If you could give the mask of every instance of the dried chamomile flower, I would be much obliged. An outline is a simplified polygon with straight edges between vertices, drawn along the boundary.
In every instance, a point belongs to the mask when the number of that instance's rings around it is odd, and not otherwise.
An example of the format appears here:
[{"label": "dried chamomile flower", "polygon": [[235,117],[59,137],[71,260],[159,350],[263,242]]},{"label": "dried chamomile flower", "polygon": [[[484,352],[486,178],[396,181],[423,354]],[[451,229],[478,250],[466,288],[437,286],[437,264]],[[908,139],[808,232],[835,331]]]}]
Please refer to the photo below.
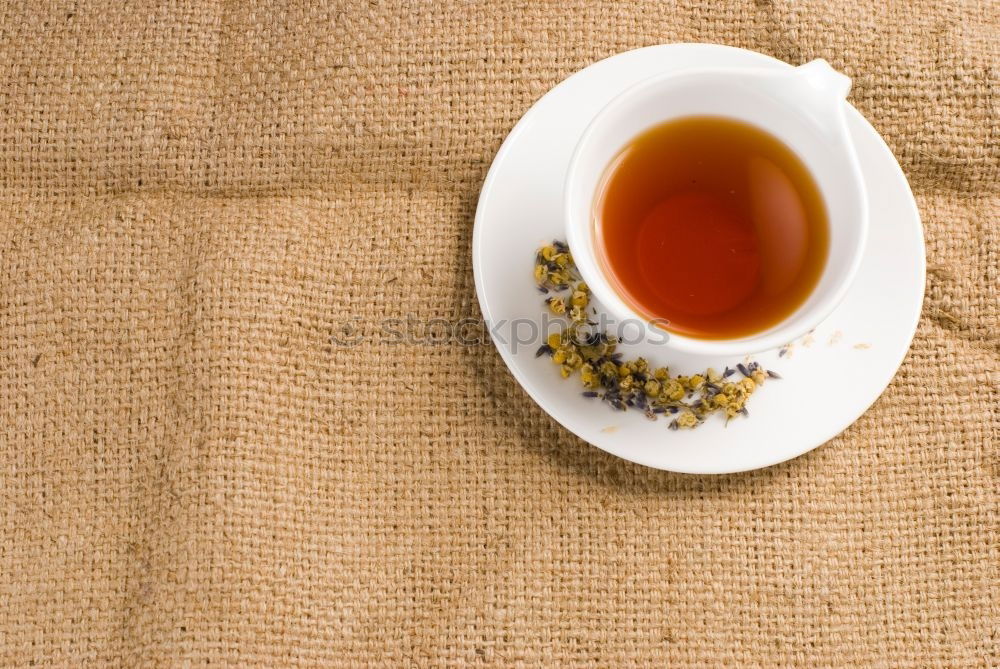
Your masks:
[{"label": "dried chamomile flower", "polygon": [[698,418],[692,411],[688,410],[681,413],[676,420],[677,420],[679,427],[686,428],[690,428],[696,426],[698,423]]},{"label": "dried chamomile flower", "polygon": [[567,270],[557,269],[549,272],[549,280],[555,285],[557,289],[561,290],[568,286],[571,276]]},{"label": "dried chamomile flower", "polygon": [[566,312],[566,303],[563,297],[548,297],[545,301],[550,311],[555,314],[560,315]]},{"label": "dried chamomile flower", "polygon": [[685,390],[683,384],[677,380],[669,380],[664,386],[661,392],[666,399],[678,401],[684,398],[685,394]]}]

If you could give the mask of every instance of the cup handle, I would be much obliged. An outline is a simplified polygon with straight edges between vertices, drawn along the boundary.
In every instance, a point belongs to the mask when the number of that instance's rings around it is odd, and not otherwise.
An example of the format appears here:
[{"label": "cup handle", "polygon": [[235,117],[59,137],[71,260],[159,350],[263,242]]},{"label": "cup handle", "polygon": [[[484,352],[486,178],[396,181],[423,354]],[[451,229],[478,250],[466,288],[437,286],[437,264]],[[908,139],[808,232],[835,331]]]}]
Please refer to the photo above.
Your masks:
[{"label": "cup handle", "polygon": [[848,76],[836,71],[826,60],[819,58],[795,68],[795,74],[817,91],[831,98],[845,99],[852,86],[852,81]]}]

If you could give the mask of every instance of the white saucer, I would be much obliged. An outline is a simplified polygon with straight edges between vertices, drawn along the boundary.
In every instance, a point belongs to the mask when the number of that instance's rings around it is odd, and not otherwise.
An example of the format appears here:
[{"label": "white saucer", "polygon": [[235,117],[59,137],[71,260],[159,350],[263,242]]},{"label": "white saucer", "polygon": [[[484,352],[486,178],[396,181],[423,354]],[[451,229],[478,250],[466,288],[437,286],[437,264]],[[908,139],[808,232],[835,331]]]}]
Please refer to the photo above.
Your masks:
[{"label": "white saucer", "polygon": [[[794,343],[790,353],[766,352],[753,358],[782,375],[783,380],[767,382],[749,402],[750,417],[725,423],[714,416],[696,430],[668,431],[668,420],[649,421],[638,411],[616,412],[598,400],[582,397],[578,379],[564,380],[549,359],[534,357],[541,340],[515,347],[504,325],[520,319],[537,322],[545,308],[531,276],[535,249],[553,239],[565,239],[561,206],[563,179],[575,142],[592,117],[618,92],[642,79],[661,72],[695,66],[791,67],[768,56],[732,47],[698,44],[653,46],[620,54],[585,68],[556,86],[528,111],[503,143],[484,182],[477,211],[473,241],[473,262],[477,293],[485,320],[501,335],[493,339],[515,378],[548,414],[582,439],[616,456],[655,468],[688,473],[728,473],[764,467],[796,457],[828,441],[853,423],[882,393],[902,361],[917,327],[925,282],[925,251],[918,211],[904,175],[887,146],[871,125],[852,107],[849,119],[869,191],[871,224],[868,247],[855,283],[842,304],[811,336]],[[650,357],[651,364],[668,364],[677,374],[734,365],[741,360],[710,360],[677,354],[648,345],[625,350]]]}]

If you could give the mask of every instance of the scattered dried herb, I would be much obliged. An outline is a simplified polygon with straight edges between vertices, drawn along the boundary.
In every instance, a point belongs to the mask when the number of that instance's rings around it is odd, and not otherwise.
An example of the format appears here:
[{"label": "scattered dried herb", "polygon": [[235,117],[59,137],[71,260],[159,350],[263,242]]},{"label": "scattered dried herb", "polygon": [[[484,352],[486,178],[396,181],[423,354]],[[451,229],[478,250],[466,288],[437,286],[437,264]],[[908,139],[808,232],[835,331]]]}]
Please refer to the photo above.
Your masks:
[{"label": "scattered dried herb", "polygon": [[[588,398],[598,398],[615,410],[637,409],[652,421],[665,413],[675,416],[668,425],[671,430],[696,428],[714,413],[724,416],[726,421],[737,416],[749,416],[746,403],[767,378],[780,379],[780,375],[753,362],[739,363],[734,370],[727,366],[721,374],[711,367],[702,374],[672,376],[668,367],[653,367],[642,357],[627,361],[617,349],[617,340],[603,332],[595,332],[587,317],[590,295],[588,287],[581,281],[568,246],[558,240],[537,250],[533,277],[543,294],[558,293],[545,299],[549,310],[568,319],[567,327],[561,332],[550,334],[546,342],[536,351],[536,358],[547,354],[558,367],[564,379],[577,375],[584,388],[582,395]],[[743,378],[737,381],[728,380],[738,369]]]}]

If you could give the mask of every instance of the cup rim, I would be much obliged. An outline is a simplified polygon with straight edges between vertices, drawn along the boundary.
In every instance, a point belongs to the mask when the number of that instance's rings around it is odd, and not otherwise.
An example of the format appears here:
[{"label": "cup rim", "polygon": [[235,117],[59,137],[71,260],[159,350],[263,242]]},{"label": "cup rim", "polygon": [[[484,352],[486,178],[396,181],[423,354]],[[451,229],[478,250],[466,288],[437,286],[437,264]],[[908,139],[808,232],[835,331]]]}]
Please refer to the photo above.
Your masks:
[{"label": "cup rim", "polygon": [[[563,189],[563,214],[568,243],[582,277],[601,304],[618,319],[637,319],[648,327],[656,327],[649,318],[639,313],[624,301],[597,260],[593,236],[591,215],[584,216],[582,224],[573,218],[572,186],[579,175],[581,158],[608,117],[637,94],[672,81],[716,75],[745,75],[779,76],[796,67],[788,64],[787,69],[706,67],[699,67],[655,74],[629,86],[616,95],[595,114],[579,137],[569,162]],[[845,297],[857,274],[867,242],[869,223],[868,200],[862,172],[852,140],[844,145],[850,167],[850,177],[857,195],[859,233],[856,242],[849,250],[849,261],[834,282],[829,294],[809,308],[807,318],[800,318],[798,325],[782,325],[802,310],[802,305],[783,320],[762,333],[734,339],[701,339],[680,334],[663,327],[669,336],[660,346],[679,352],[700,355],[746,355],[780,347],[807,334],[829,316]],[[842,109],[837,121],[843,134],[851,137]],[[582,247],[586,249],[588,262],[580,263],[578,251]],[[728,115],[731,119],[749,122],[736,115]],[[587,207],[588,211],[594,206],[592,198]],[[664,122],[676,117],[665,117]]]}]

